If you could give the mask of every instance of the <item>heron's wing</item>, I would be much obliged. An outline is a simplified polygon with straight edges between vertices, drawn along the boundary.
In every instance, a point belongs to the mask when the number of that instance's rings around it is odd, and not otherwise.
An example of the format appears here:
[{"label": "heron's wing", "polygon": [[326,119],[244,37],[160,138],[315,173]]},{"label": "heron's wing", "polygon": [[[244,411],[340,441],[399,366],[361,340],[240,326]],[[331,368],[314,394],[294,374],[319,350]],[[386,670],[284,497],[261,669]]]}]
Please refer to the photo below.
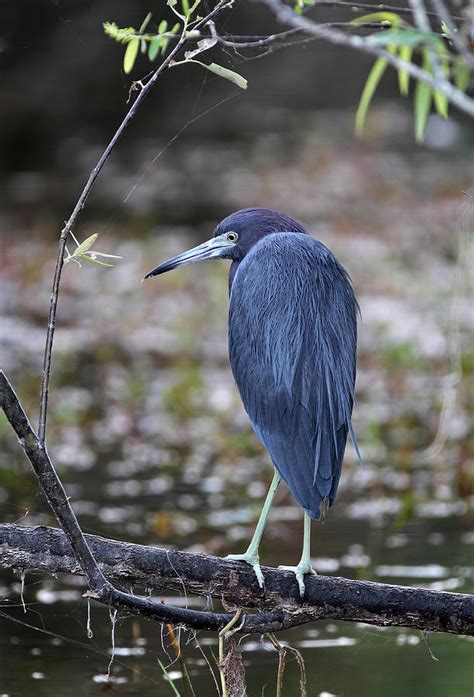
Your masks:
[{"label": "heron's wing", "polygon": [[311,237],[289,233],[280,233],[265,237],[256,245],[239,266],[232,287],[229,317],[229,350],[232,369],[245,407],[255,431],[269,452],[275,466],[296,499],[312,517],[319,518],[321,501],[333,503],[338,485],[354,398],[357,303],[347,274],[328,249]]}]

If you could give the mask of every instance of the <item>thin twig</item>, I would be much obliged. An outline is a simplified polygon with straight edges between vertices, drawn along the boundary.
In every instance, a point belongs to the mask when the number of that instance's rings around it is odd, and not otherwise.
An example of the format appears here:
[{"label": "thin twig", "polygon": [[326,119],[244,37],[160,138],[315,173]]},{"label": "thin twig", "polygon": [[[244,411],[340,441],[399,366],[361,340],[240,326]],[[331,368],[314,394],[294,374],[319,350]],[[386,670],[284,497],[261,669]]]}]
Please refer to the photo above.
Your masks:
[{"label": "thin twig", "polygon": [[424,82],[445,95],[451,103],[470,116],[474,117],[474,100],[455,87],[447,79],[438,80],[429,73],[410,62],[402,60],[396,55],[382,49],[370,43],[370,39],[355,35],[349,35],[342,32],[317,23],[304,16],[296,14],[290,7],[285,5],[281,0],[260,0],[272,9],[278,21],[296,28],[300,28],[310,35],[317,36],[334,44],[349,47],[376,57],[384,59],[394,67],[405,71],[413,77]]},{"label": "thin twig", "polygon": [[[424,1],[425,0],[408,0],[413,12],[416,26],[421,30],[428,33],[432,31]],[[444,76],[437,53],[431,45],[428,45],[427,48],[430,61],[433,69],[434,75],[438,83],[442,83],[444,80]]]},{"label": "thin twig", "polygon": [[[343,0],[317,0],[317,7],[331,7],[345,9],[354,11],[363,10],[369,10],[370,12],[383,11],[395,12],[401,14],[407,14],[412,15],[412,8],[396,6],[385,4],[374,4],[355,2],[351,2]],[[427,12],[428,15],[434,18],[438,16],[436,12]],[[463,17],[455,16],[452,18],[461,20]]]},{"label": "thin twig", "polygon": [[[258,36],[254,37],[244,37],[227,35],[222,37],[216,33],[214,36],[221,45],[231,48],[239,49],[250,48],[263,48],[267,46],[271,46],[273,50],[280,48],[285,48],[294,46],[314,40],[321,37],[306,37],[303,39],[296,39],[285,44],[281,43],[286,37],[304,33],[299,29],[294,29],[287,32],[283,32],[263,37]],[[348,21],[343,22],[326,22],[320,23],[320,26],[335,28],[345,28],[353,30],[354,26]],[[381,27],[381,22],[372,22],[362,23],[358,23],[358,29],[367,29],[371,28],[378,29]]]},{"label": "thin twig", "polygon": [[302,32],[302,30],[298,28],[294,28],[289,30],[266,36],[252,36],[242,35],[244,36],[226,34],[225,36],[219,35],[214,30],[213,34],[222,45],[230,47],[241,48],[255,48],[264,47],[278,42]]},{"label": "thin twig", "polygon": [[282,697],[283,678],[286,664],[287,647],[281,644],[278,640],[274,634],[269,632],[266,635],[278,653],[279,662],[278,663],[277,681],[276,692],[275,697]]},{"label": "thin twig", "polygon": [[454,23],[454,19],[443,0],[431,0],[432,3],[441,20],[445,23],[449,31],[449,38],[452,42],[458,53],[473,70],[474,68],[474,55],[469,50],[466,43]]},{"label": "thin twig", "polygon": [[[44,446],[46,434],[47,415],[52,354],[57,312],[60,285],[64,259],[65,246],[70,232],[83,208],[98,177],[112,151],[131,121],[139,107],[159,77],[170,65],[177,54],[189,39],[183,32],[179,40],[165,59],[142,88],[114,135],[91,172],[84,188],[70,216],[61,232],[51,294],[43,364],[38,433],[39,440]],[[198,30],[203,27],[225,8],[231,6],[233,0],[221,0],[216,7],[195,25],[193,29]]]},{"label": "thin twig", "polygon": [[239,608],[235,614],[225,627],[220,631],[218,636],[219,658],[219,669],[221,681],[222,697],[228,697],[228,693],[226,684],[224,668],[224,644],[227,634],[238,622],[242,614],[242,609]]}]

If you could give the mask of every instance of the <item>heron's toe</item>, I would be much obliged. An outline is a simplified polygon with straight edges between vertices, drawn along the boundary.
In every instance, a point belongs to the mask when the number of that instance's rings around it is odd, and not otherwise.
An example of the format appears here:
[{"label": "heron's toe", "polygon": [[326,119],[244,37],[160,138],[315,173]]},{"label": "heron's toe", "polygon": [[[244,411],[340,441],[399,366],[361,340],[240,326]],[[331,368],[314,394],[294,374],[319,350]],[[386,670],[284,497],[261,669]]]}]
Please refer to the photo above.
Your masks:
[{"label": "heron's toe", "polygon": [[252,567],[257,578],[260,589],[264,590],[265,586],[264,577],[262,572],[258,555],[245,553],[243,554],[231,554],[226,556],[225,559],[229,560],[238,561],[243,561]]},{"label": "heron's toe", "polygon": [[318,574],[311,566],[309,562],[301,562],[296,566],[279,566],[278,569],[289,571],[295,574],[298,583],[301,600],[304,598],[305,590],[304,576],[309,574],[316,575]]}]

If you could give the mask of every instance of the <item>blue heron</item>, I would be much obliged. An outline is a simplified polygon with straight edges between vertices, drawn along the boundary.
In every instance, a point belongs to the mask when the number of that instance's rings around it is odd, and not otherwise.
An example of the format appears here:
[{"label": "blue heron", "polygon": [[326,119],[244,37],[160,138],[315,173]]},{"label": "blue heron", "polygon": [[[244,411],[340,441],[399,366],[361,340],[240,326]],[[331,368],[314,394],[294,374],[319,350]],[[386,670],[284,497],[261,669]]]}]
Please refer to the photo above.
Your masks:
[{"label": "blue heron", "polygon": [[161,264],[144,278],[149,278],[193,262],[208,259],[231,259],[229,278],[229,352],[231,368],[252,427],[270,455],[275,471],[256,529],[246,553],[238,555],[228,555],[228,559],[244,561],[253,567],[260,587],[264,589],[264,579],[260,565],[258,549],[272,501],[281,478],[304,510],[304,535],[301,559],[296,567],[278,567],[295,572],[301,596],[305,592],[304,575],[316,573],[310,563],[311,519],[319,520],[325,509],[334,503],[339,481],[348,432],[360,457],[351,422],[356,371],[357,303],[349,276],[328,248],[310,236],[301,224],[282,213],[262,208],[249,208],[233,213],[220,222],[210,240]]}]

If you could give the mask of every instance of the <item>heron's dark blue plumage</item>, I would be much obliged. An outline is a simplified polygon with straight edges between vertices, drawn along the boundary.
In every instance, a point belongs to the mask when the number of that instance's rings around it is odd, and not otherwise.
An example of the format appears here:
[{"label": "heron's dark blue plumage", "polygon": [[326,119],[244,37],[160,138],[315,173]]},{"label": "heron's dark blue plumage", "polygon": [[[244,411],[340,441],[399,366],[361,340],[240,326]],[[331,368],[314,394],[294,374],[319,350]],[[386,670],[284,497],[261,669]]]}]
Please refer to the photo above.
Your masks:
[{"label": "heron's dark blue plumage", "polygon": [[281,232],[265,235],[251,247],[237,269],[231,290],[229,320],[229,347],[231,366],[245,407],[255,430],[271,456],[274,465],[296,499],[312,518],[319,519],[321,503],[326,499],[332,506],[338,485],[354,397],[357,305],[348,275],[329,250],[321,243],[307,235]]},{"label": "heron's dark blue plumage", "polygon": [[271,456],[274,466],[296,499],[311,517],[319,520],[322,502],[333,505],[339,481],[348,431],[357,447],[351,425],[356,365],[357,304],[348,274],[325,245],[307,234],[303,226],[282,213],[256,208],[242,210],[225,218],[217,227],[213,239],[162,264],[147,276],[153,276],[190,262],[208,258],[226,258],[232,260],[230,272],[229,353],[233,373],[252,426]]}]

